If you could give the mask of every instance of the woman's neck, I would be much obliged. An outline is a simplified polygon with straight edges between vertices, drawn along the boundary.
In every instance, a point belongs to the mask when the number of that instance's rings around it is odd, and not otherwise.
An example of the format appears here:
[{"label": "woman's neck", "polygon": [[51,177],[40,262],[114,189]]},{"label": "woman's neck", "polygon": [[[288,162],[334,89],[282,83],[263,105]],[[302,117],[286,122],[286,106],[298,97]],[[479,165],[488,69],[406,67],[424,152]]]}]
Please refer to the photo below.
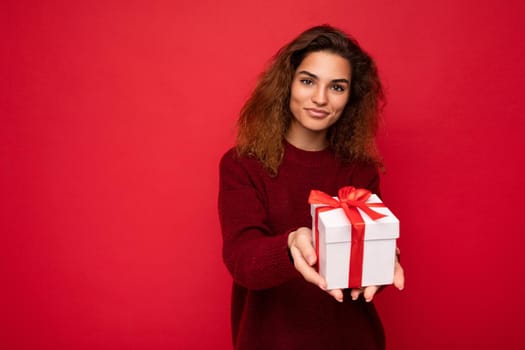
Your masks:
[{"label": "woman's neck", "polygon": [[326,130],[321,131],[317,131],[305,130],[304,129],[298,130],[294,127],[290,127],[285,136],[285,138],[290,144],[299,149],[307,151],[320,151],[326,149],[328,145],[328,142],[326,136]]}]

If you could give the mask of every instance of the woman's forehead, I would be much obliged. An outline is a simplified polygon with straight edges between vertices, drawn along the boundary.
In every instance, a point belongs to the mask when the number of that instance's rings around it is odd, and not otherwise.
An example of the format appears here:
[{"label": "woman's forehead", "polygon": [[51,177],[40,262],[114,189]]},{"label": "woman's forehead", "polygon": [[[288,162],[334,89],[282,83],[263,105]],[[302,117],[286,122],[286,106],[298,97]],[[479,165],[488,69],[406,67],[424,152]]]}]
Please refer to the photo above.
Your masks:
[{"label": "woman's forehead", "polygon": [[336,80],[341,79],[349,79],[351,75],[351,69],[350,64],[346,58],[334,53],[326,51],[311,52],[306,56],[297,68],[296,73],[297,74],[306,72],[316,76],[320,79]]}]

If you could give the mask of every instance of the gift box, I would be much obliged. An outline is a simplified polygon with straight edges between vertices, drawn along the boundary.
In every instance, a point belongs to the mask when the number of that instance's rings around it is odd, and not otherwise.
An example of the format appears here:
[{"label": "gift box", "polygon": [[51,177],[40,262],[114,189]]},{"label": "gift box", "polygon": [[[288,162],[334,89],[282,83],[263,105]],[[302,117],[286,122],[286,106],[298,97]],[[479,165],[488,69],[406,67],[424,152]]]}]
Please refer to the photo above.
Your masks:
[{"label": "gift box", "polygon": [[394,215],[383,203],[378,196],[364,189],[357,189],[353,187],[343,187],[335,198],[319,191],[312,191],[309,200],[311,206],[313,239],[318,259],[318,271],[326,280],[328,289],[345,288],[357,288],[372,285],[383,285],[392,284],[393,280],[396,250],[396,240],[399,236],[399,221]]}]

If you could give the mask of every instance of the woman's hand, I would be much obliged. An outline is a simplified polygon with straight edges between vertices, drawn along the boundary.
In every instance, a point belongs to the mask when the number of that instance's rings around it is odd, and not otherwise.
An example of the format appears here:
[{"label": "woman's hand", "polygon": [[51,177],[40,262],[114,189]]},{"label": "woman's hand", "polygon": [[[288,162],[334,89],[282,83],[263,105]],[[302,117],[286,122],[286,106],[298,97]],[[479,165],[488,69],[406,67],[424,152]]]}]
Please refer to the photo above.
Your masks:
[{"label": "woman's hand", "polygon": [[[404,275],[404,271],[399,261],[399,248],[397,248],[396,252],[393,285],[399,290],[403,290],[405,281]],[[379,286],[368,286],[363,288],[351,289],[351,296],[352,300],[356,300],[362,292],[366,301],[368,302],[372,301],[375,294],[379,289]]]},{"label": "woman's hand", "polygon": [[[343,302],[343,293],[341,289],[326,290],[326,282],[322,276],[321,277],[313,266],[317,262],[317,258],[312,240],[312,232],[310,228],[302,227],[292,232],[288,235],[288,246],[293,259],[294,265],[298,272],[303,276],[305,280],[317,286],[328,293],[338,301]],[[378,286],[368,286],[363,288],[352,289],[351,294],[352,299],[356,300],[362,292],[366,301],[370,302],[380,287]],[[404,272],[396,253],[396,258],[394,276],[394,286],[400,290],[404,289]]]},{"label": "woman's hand", "polygon": [[321,277],[313,266],[318,261],[312,240],[312,232],[310,228],[302,227],[292,232],[288,235],[288,246],[293,259],[294,265],[297,270],[304,278],[307,281],[314,284],[334,297],[337,301],[342,302],[343,300],[343,293],[341,289],[326,290],[326,282],[323,277]]}]

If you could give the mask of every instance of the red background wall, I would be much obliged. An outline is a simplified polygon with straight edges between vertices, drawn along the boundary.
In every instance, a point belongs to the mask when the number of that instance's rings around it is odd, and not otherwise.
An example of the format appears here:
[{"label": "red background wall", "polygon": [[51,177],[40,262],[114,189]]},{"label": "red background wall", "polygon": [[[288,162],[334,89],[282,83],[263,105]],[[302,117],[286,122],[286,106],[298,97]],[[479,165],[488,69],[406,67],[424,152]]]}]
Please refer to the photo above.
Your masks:
[{"label": "red background wall", "polygon": [[229,296],[231,280],[221,262],[221,242],[216,211],[218,158],[233,142],[235,120],[261,69],[275,50],[308,26],[329,22],[353,33],[378,62],[387,90],[389,103],[379,141],[389,171],[383,178],[383,197],[402,220],[401,246],[407,281],[405,292],[389,289],[376,298],[385,325],[390,349],[492,348],[524,349],[523,322],[524,304],[522,202],[524,187],[521,170],[524,131],[522,90],[524,78],[523,1],[336,1],[261,1],[258,5],[243,1],[3,1],[0,7],[1,44],[0,115],[0,348],[5,349],[229,349]]}]

